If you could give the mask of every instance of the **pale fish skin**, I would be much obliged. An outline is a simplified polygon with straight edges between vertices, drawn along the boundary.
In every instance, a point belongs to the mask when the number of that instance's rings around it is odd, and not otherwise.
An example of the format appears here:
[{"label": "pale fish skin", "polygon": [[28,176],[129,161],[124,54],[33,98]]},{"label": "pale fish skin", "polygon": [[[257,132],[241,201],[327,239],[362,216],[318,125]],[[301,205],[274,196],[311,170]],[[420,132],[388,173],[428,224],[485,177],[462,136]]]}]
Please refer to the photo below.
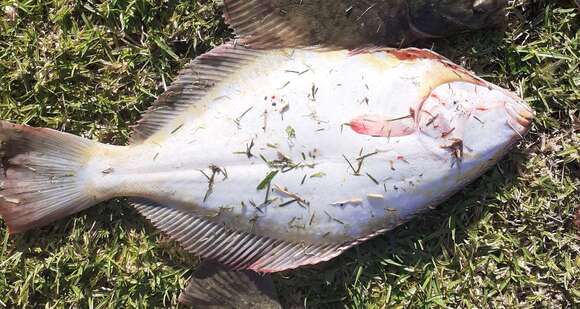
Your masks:
[{"label": "pale fish skin", "polygon": [[[85,172],[87,187],[100,201],[120,196],[144,197],[164,205],[169,205],[205,215],[231,228],[269,237],[313,243],[341,242],[362,238],[379,230],[395,226],[431,205],[436,204],[480,175],[498,160],[526,128],[517,120],[517,112],[525,113],[530,111],[522,101],[504,90],[478,79],[481,85],[472,84],[470,74],[445,67],[438,60],[424,59],[401,61],[387,52],[375,52],[350,55],[348,51],[318,52],[287,49],[268,52],[213,89],[209,94],[170,122],[160,131],[139,145],[120,147],[97,147],[90,155]],[[411,108],[422,117],[413,133],[405,136],[375,137],[354,132],[348,124],[358,116],[367,115],[393,119],[409,115]],[[302,165],[285,173],[280,172],[271,180],[270,191],[256,189],[269,173],[276,170],[263,161],[285,158]],[[453,139],[462,139],[465,148],[461,162],[457,162],[449,148]],[[357,170],[361,157],[377,152],[363,160],[358,176],[346,160]],[[211,192],[207,193],[213,165],[215,173]],[[429,112],[440,115],[429,127]],[[304,199],[302,203],[295,202],[280,207],[293,199]],[[456,129],[443,138],[452,127]],[[443,130],[433,129],[439,124]],[[250,157],[246,153],[251,144]]]},{"label": "pale fish skin", "polygon": [[206,258],[223,259],[237,267],[266,272],[280,271],[330,259],[353,245],[393,228],[437,204],[478,177],[499,160],[528,130],[534,114],[524,101],[511,92],[489,83],[431,51],[414,49],[398,50],[379,48],[348,50],[284,49],[257,51],[228,43],[197,59],[179,77],[137,127],[134,142],[128,146],[109,146],[52,130],[0,123],[0,140],[5,149],[0,149],[4,172],[0,189],[0,213],[13,233],[45,224],[114,197],[144,198],[158,205],[138,209],[158,227],[183,244],[185,248]]}]

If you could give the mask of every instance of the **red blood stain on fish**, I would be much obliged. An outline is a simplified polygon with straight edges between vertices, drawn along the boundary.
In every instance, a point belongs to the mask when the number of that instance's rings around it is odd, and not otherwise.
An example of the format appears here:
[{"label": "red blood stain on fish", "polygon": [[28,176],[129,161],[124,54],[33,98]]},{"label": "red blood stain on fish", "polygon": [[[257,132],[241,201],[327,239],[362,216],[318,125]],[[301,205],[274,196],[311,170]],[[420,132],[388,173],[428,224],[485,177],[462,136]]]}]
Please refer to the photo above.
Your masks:
[{"label": "red blood stain on fish", "polygon": [[397,155],[397,160],[402,161],[408,164],[409,163],[404,156],[399,155],[398,157]]},{"label": "red blood stain on fish", "polygon": [[411,115],[395,119],[390,119],[386,117],[378,115],[362,115],[350,121],[349,126],[357,133],[377,137],[398,137],[410,135],[415,131],[414,124],[414,120]]},{"label": "red blood stain on fish", "polygon": [[391,50],[390,53],[398,59],[404,61],[408,60],[423,59],[428,59],[447,60],[443,57],[428,50],[422,49],[416,49],[410,48],[412,49],[400,50]]},{"label": "red blood stain on fish", "polygon": [[385,52],[390,54],[394,56],[398,59],[403,61],[407,60],[424,59],[433,59],[440,60],[449,61],[448,59],[432,51],[425,49],[412,48],[408,48],[403,50],[385,47],[373,47],[369,47],[357,48],[350,50],[348,55],[351,56],[381,52]]}]

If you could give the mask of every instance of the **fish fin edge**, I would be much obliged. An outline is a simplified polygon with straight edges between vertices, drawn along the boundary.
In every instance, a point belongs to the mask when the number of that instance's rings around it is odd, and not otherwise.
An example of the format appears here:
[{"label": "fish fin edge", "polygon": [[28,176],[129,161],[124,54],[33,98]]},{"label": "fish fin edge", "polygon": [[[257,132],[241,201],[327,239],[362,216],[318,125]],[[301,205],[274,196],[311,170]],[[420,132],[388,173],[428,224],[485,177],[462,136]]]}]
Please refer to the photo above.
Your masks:
[{"label": "fish fin edge", "polygon": [[288,14],[284,14],[282,9],[275,10],[277,7],[269,0],[224,0],[224,18],[226,22],[235,33],[237,42],[243,45],[258,49],[285,48],[298,47],[308,47],[317,45],[321,43],[311,29],[306,28],[305,23],[298,23]]},{"label": "fish fin edge", "polygon": [[83,210],[100,202],[83,186],[83,178],[80,174],[83,170],[84,162],[91,149],[99,143],[70,134],[46,128],[35,128],[24,125],[14,124],[4,121],[0,121],[0,214],[8,228],[10,234],[20,233],[31,229],[40,227]]},{"label": "fish fin edge", "polygon": [[339,255],[352,246],[369,238],[344,243],[324,244],[311,244],[297,243],[256,235],[249,233],[228,229],[222,225],[212,222],[206,218],[188,213],[144,199],[132,199],[131,204],[157,228],[181,245],[185,250],[202,258],[214,261],[234,270],[246,269],[261,273],[269,273],[278,272],[327,261]]},{"label": "fish fin edge", "polygon": [[260,52],[231,42],[227,42],[196,58],[186,65],[171,84],[142,115],[141,119],[133,127],[133,132],[131,138],[131,143],[140,143],[156,133],[177,116],[203,98],[216,86],[229,76],[258,57]]}]

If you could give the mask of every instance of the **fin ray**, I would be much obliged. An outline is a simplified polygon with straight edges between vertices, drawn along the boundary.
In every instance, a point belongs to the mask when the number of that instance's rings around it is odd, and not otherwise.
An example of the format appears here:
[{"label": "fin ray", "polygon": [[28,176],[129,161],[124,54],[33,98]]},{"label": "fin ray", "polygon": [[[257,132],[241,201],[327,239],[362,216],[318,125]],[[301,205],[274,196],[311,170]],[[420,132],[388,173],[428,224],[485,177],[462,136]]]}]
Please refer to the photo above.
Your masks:
[{"label": "fin ray", "polygon": [[314,264],[331,259],[358,242],[351,242],[335,244],[313,244],[295,243],[251,234],[228,229],[218,224],[192,214],[146,200],[134,199],[132,203],[140,213],[146,217],[156,227],[181,244],[184,249],[203,258],[210,259],[223,264],[234,269],[248,269],[260,272],[275,272],[298,267],[304,265]]},{"label": "fin ray", "polygon": [[199,56],[184,67],[165,92],[143,113],[142,117],[133,128],[132,143],[139,143],[156,133],[179,114],[201,99],[214,87],[222,82],[225,78],[253,60],[260,52],[248,49],[230,42],[217,47],[207,53]]},{"label": "fin ray", "polygon": [[4,220],[11,234],[23,232],[32,228],[43,226],[92,206],[99,201],[85,192],[78,174],[83,168],[83,159],[86,155],[87,149],[94,147],[97,143],[77,136],[45,128],[36,128],[0,121],[0,215]]}]

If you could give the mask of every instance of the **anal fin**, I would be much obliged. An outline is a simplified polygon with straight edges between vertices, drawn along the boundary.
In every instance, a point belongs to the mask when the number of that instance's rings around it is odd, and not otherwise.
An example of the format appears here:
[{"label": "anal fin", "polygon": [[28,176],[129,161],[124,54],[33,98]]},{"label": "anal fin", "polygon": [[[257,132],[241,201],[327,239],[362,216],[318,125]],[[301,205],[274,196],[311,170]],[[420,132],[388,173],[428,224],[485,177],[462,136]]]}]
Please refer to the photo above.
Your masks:
[{"label": "anal fin", "polygon": [[354,242],[323,244],[317,244],[297,243],[253,234],[228,228],[213,222],[209,219],[190,212],[162,205],[146,200],[133,200],[132,203],[140,213],[144,216],[157,228],[179,243],[187,251],[205,259],[213,260],[232,269],[246,269],[264,273],[277,272],[295,268],[306,265],[310,265],[329,260],[339,255],[347,249],[363,240],[358,240]]}]

